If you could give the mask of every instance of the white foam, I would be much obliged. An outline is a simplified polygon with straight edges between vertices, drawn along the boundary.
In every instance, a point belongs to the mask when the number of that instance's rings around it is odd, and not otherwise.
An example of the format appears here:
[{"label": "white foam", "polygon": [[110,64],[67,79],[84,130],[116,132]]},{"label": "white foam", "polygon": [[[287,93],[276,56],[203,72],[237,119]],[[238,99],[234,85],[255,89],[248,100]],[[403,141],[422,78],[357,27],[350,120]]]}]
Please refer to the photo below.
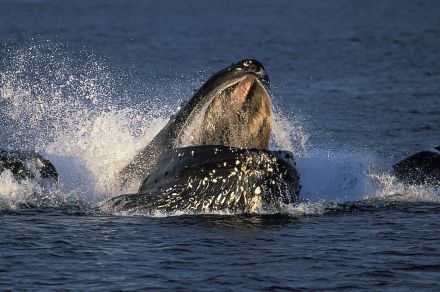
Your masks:
[{"label": "white foam", "polygon": [[393,175],[388,173],[371,174],[371,176],[375,181],[377,187],[373,193],[364,197],[365,201],[374,200],[379,200],[389,202],[405,202],[412,203],[410,202],[429,203],[440,203],[440,186],[435,186],[427,184],[421,185],[408,185],[401,182]]},{"label": "white foam", "polygon": [[[143,148],[166,123],[166,119],[158,118],[144,121],[142,126],[144,130],[139,134],[134,133],[130,127],[133,110],[129,109],[116,111],[104,112],[92,120],[83,122],[76,131],[64,131],[58,134],[53,142],[47,145],[45,152],[47,156],[55,165],[60,173],[60,178],[68,189],[72,190],[77,186],[84,187],[81,191],[94,194],[97,200],[110,197],[123,191],[128,192],[134,191],[129,189],[119,190],[117,176],[119,172],[139,150]],[[145,115],[139,112],[135,115]]]},{"label": "white foam", "polygon": [[55,188],[47,186],[45,187],[33,180],[21,180],[19,181],[15,179],[10,171],[7,170],[0,173],[0,209],[15,209],[22,206],[50,207],[55,206],[59,206],[64,199],[58,193]]}]

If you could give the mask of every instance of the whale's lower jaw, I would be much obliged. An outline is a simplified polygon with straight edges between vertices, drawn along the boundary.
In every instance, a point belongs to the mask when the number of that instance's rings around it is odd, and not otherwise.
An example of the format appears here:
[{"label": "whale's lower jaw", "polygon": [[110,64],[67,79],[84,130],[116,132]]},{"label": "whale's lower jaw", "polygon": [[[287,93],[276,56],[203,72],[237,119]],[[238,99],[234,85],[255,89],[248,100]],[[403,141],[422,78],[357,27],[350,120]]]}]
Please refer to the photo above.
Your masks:
[{"label": "whale's lower jaw", "polygon": [[218,212],[235,214],[240,213],[259,213],[264,212],[277,213],[284,207],[297,201],[300,188],[298,174],[295,168],[292,154],[288,152],[251,149],[241,149],[222,146],[195,146],[168,150],[161,155],[156,167],[145,180],[138,194],[132,194],[122,195],[111,199],[102,206],[101,210],[116,212],[153,214],[157,212],[170,212],[201,213]]}]

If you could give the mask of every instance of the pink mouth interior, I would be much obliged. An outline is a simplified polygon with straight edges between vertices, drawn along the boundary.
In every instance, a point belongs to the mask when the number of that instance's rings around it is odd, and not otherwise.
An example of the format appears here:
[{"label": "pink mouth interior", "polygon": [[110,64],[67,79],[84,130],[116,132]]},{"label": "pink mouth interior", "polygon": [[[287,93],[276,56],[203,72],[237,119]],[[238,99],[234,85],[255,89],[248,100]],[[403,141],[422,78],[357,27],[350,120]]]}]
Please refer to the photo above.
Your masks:
[{"label": "pink mouth interior", "polygon": [[235,112],[239,111],[240,110],[248,95],[250,90],[253,86],[254,78],[253,76],[247,76],[246,78],[239,82],[238,86],[231,92],[229,102],[231,109]]}]

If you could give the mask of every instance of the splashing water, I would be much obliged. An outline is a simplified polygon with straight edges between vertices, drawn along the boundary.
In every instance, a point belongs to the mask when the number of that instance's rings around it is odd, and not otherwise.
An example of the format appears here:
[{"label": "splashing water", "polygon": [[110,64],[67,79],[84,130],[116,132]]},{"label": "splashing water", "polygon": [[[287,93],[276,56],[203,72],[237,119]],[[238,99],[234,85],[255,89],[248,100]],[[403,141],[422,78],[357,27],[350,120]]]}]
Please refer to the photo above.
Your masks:
[{"label": "splashing water", "polygon": [[[103,199],[121,191],[118,187],[117,175],[120,171],[138,151],[142,149],[166,123],[166,118],[157,118],[147,119],[141,123],[144,130],[137,135],[132,129],[131,117],[135,116],[140,118],[142,114],[132,109],[126,109],[117,111],[103,112],[91,121],[84,121],[75,131],[60,133],[52,143],[48,144],[45,151],[47,156],[56,166],[64,164],[69,167],[67,174],[60,173],[60,178],[68,189],[73,189],[77,191],[90,192],[97,195],[96,199]],[[124,189],[125,192],[132,192],[136,190]],[[83,191],[75,186],[86,187]]]},{"label": "splashing water", "polygon": [[[0,175],[0,208],[16,208],[25,205],[44,207],[71,204],[79,201],[90,205],[123,193],[136,192],[133,188],[119,189],[116,176],[134,155],[147,144],[166,123],[170,115],[178,109],[175,105],[165,105],[147,90],[131,89],[130,83],[115,74],[105,63],[88,53],[80,59],[70,56],[62,46],[43,44],[7,52],[0,74],[0,123],[4,130],[0,144],[1,148],[20,149],[35,149],[52,162],[58,170],[60,182],[57,188],[45,189],[31,181],[16,181],[7,170]],[[292,216],[318,215],[323,213],[335,203],[378,200],[387,201],[429,202],[440,203],[440,189],[427,186],[405,186],[388,173],[379,168],[379,159],[372,154],[330,151],[322,149],[312,149],[308,142],[309,135],[303,128],[304,122],[292,115],[287,115],[275,107],[271,143],[271,148],[289,150],[295,154],[303,188],[301,194],[302,202],[293,206],[286,206],[283,212]],[[133,91],[140,92],[149,98],[147,105],[136,100]],[[158,213],[157,216],[170,215]],[[182,215],[178,212],[172,215]]]},{"label": "splashing water", "polygon": [[[10,52],[4,66],[6,69],[0,72],[0,99],[1,123],[5,130],[2,140],[2,148],[19,149],[35,149],[52,162],[58,170],[60,177],[60,190],[64,198],[77,197],[92,203],[120,193],[134,191],[129,189],[121,190],[116,187],[116,175],[135,153],[145,146],[165,124],[171,111],[166,105],[152,103],[139,105],[129,98],[129,88],[117,90],[113,88],[120,86],[112,76],[108,68],[89,54],[85,60],[77,61],[68,55],[62,47],[41,45]],[[5,172],[0,179],[1,196],[7,199],[14,207],[17,202],[24,202],[29,196],[21,196],[17,194],[48,194],[29,181],[17,182]],[[52,189],[51,194],[59,196]]]},{"label": "splashing water", "polygon": [[405,185],[394,176],[388,173],[382,173],[378,174],[372,174],[371,177],[377,182],[378,186],[376,190],[370,195],[365,197],[365,200],[380,200],[386,202],[411,202],[434,203],[440,203],[440,187],[427,184],[421,185]]},{"label": "splashing water", "polygon": [[8,142],[12,146],[22,148],[33,148],[44,145],[47,141],[53,139],[58,130],[68,128],[72,124],[79,122],[85,117],[95,114],[114,105],[109,98],[112,94],[112,81],[106,67],[96,61],[90,56],[83,62],[76,62],[63,52],[63,48],[55,46],[44,46],[33,46],[9,53],[9,58],[5,62],[5,70],[0,74],[1,85],[0,92],[3,105],[1,109],[4,117],[8,123],[3,122],[12,134]]},{"label": "splashing water", "polygon": [[310,146],[309,143],[309,134],[305,131],[301,122],[301,119],[297,119],[294,115],[287,116],[276,106],[273,111],[272,134],[271,143],[270,147],[274,149],[287,150],[293,153],[297,156],[305,156],[308,154]]}]

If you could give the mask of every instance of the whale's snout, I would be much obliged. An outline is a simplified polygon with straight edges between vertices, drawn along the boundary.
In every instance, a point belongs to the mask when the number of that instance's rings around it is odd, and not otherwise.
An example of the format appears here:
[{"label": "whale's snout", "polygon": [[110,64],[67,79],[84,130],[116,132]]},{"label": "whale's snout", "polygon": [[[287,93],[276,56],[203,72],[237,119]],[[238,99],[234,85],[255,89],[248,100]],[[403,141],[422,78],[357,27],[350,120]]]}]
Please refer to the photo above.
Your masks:
[{"label": "whale's snout", "polygon": [[237,63],[232,66],[234,70],[241,71],[244,73],[253,73],[268,90],[270,87],[270,82],[269,77],[264,67],[259,61],[252,59],[245,59]]}]

